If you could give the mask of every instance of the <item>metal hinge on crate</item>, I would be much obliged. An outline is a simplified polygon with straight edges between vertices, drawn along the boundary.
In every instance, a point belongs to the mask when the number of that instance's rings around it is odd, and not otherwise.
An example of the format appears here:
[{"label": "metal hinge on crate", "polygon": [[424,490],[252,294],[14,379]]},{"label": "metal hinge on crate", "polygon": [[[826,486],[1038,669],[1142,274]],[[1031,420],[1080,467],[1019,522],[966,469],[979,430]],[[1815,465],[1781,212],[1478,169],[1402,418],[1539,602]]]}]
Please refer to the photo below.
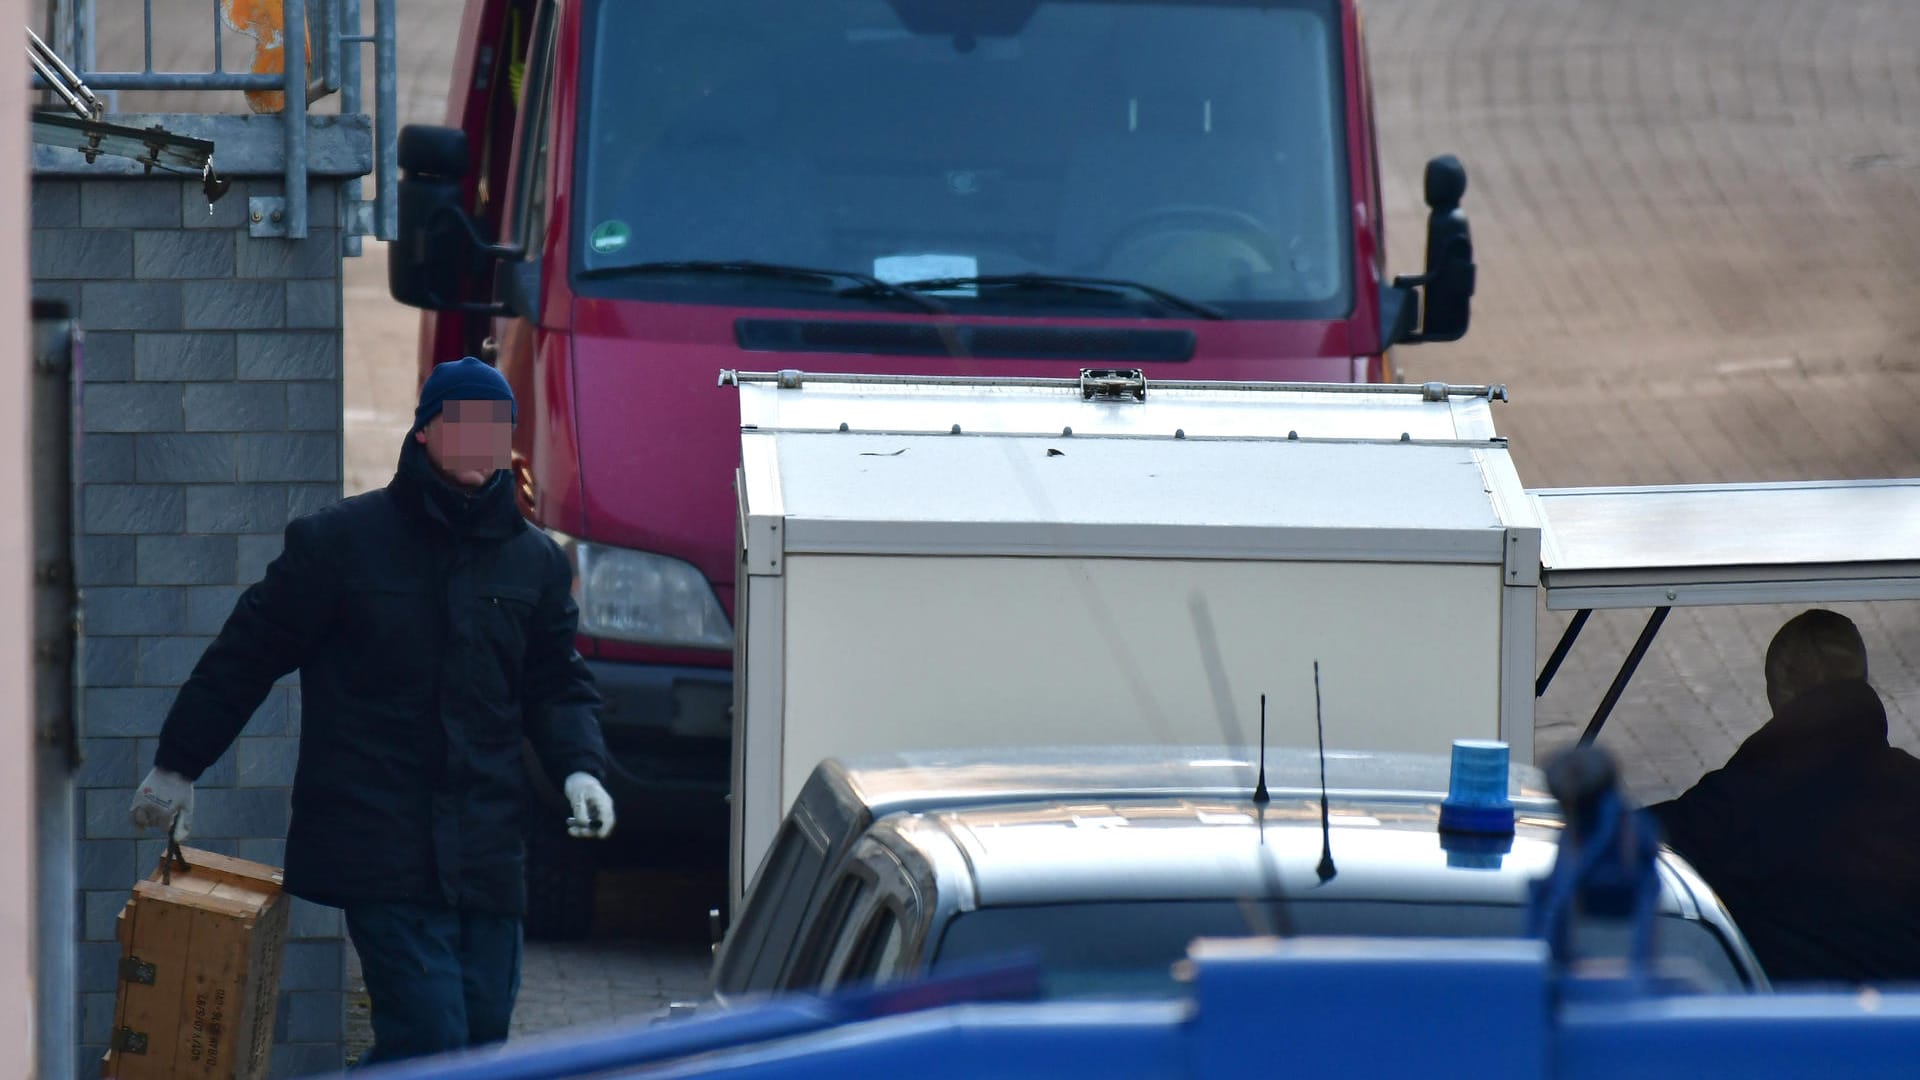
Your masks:
[{"label": "metal hinge on crate", "polygon": [[121,981],[151,986],[156,983],[156,967],[153,963],[144,961],[134,955],[122,959],[120,966]]},{"label": "metal hinge on crate", "polygon": [[147,1053],[149,1039],[147,1033],[123,1027],[114,1031],[111,1041],[111,1048],[118,1052],[140,1055]]}]

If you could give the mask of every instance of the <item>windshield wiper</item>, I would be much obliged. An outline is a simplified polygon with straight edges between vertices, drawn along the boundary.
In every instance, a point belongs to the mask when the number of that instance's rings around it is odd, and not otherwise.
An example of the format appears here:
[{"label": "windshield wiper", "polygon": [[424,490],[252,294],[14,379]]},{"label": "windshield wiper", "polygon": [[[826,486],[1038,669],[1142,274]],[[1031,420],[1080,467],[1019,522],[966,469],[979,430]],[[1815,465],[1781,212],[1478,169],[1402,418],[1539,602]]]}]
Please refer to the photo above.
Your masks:
[{"label": "windshield wiper", "polygon": [[[1209,320],[1224,320],[1228,316],[1216,307],[1186,298],[1157,287],[1136,281],[1083,276],[1039,273],[931,278],[892,283],[888,288],[920,293],[969,288],[1067,292],[1104,295],[1113,295],[1130,291],[1146,297],[1166,308],[1178,310]],[[843,290],[843,294],[860,294],[870,287]]]},{"label": "windshield wiper", "polygon": [[580,272],[584,279],[606,279],[641,276],[682,274],[727,275],[779,280],[808,281],[831,285],[838,281],[851,281],[853,286],[839,291],[840,296],[869,296],[903,301],[930,313],[945,314],[946,306],[911,289],[891,284],[874,276],[853,271],[820,269],[748,260],[683,260],[679,261],[659,261],[591,268]]}]

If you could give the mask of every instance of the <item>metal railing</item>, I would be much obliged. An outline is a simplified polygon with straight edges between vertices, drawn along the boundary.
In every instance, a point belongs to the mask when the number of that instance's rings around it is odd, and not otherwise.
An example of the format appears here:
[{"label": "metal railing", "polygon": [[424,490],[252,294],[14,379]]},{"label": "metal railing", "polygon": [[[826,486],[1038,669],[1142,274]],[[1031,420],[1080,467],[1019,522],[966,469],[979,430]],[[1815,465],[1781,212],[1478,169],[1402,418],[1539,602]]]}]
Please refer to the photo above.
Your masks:
[{"label": "metal railing", "polygon": [[[278,91],[283,93],[285,209],[288,237],[303,238],[307,235],[308,105],[314,101],[339,92],[343,114],[358,114],[362,108],[362,46],[374,46],[376,197],[370,216],[365,213],[360,179],[349,181],[344,216],[347,254],[358,254],[360,236],[371,234],[390,241],[398,230],[394,194],[398,172],[395,156],[397,129],[395,0],[375,0],[374,33],[362,33],[362,0],[280,0],[284,65],[279,74],[225,71],[226,0],[208,0],[213,64],[207,71],[155,71],[153,0],[143,0],[143,63],[141,71],[95,70],[96,0],[71,0],[60,5],[55,17],[68,25],[56,28],[56,41],[72,41],[72,55],[63,58],[89,88],[99,91]],[[54,87],[36,70],[36,89]]]}]

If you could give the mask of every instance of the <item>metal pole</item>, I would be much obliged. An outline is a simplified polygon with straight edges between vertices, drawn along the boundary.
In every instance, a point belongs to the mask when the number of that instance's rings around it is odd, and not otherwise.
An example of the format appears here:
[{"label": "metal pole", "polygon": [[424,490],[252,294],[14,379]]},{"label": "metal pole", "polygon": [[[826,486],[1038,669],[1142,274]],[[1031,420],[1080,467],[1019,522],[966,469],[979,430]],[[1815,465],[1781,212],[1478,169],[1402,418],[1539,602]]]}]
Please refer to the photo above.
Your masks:
[{"label": "metal pole", "polygon": [[[358,257],[363,253],[363,240],[358,231],[358,218],[363,197],[363,179],[355,177],[345,183],[341,204],[343,256]],[[341,111],[343,115],[356,115],[362,111],[362,61],[360,45],[356,42],[343,49],[342,64]],[[359,0],[341,0],[342,17],[339,34],[357,38],[361,36],[362,14]]]},{"label": "metal pole", "polygon": [[390,241],[397,237],[397,121],[395,0],[375,0],[376,35],[376,76],[377,112],[375,120],[378,174],[376,200],[379,239]]},{"label": "metal pole", "polygon": [[1667,606],[1655,609],[1628,654],[1579,741],[1579,745],[1588,746],[1594,741],[1644,657],[1670,610]]},{"label": "metal pole", "polygon": [[1564,632],[1536,682],[1536,698],[1543,696],[1591,615],[1593,609],[1581,609],[1576,614]]},{"label": "metal pole", "polygon": [[284,103],[282,118],[285,125],[285,154],[284,171],[287,236],[291,239],[304,239],[308,236],[307,161],[307,93],[308,85],[306,0],[284,0],[283,13],[284,69]]},{"label": "metal pole", "polygon": [[325,45],[325,89],[327,93],[339,92],[341,86],[341,73],[340,12],[341,0],[323,0],[322,34]]},{"label": "metal pole", "polygon": [[224,22],[221,4],[221,0],[212,0],[210,7],[213,20],[212,27],[214,51],[214,58],[213,73],[218,74],[224,73],[223,36]]},{"label": "metal pole", "polygon": [[51,25],[47,27],[53,49],[73,66],[77,68],[79,64],[75,38],[77,21],[74,0],[51,0],[49,5]]},{"label": "metal pole", "polygon": [[37,964],[35,996],[38,1074],[46,1077],[75,1075],[77,1047],[76,893],[73,773],[78,764],[75,678],[78,638],[74,564],[75,359],[79,336],[67,310],[36,304],[32,322],[34,343],[30,443],[35,662],[33,684],[37,859]]}]

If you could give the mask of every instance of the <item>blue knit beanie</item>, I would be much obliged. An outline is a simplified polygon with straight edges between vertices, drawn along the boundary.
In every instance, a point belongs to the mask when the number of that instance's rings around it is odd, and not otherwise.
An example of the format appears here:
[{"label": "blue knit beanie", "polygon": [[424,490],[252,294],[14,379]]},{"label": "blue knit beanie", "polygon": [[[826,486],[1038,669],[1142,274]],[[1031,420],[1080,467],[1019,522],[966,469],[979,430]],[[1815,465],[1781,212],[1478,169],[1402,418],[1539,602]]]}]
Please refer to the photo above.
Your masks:
[{"label": "blue knit beanie", "polygon": [[508,382],[495,368],[476,358],[469,356],[461,359],[437,364],[422,387],[415,415],[414,431],[422,429],[442,410],[444,402],[451,400],[502,400],[510,403],[512,420],[517,423],[517,405]]}]

